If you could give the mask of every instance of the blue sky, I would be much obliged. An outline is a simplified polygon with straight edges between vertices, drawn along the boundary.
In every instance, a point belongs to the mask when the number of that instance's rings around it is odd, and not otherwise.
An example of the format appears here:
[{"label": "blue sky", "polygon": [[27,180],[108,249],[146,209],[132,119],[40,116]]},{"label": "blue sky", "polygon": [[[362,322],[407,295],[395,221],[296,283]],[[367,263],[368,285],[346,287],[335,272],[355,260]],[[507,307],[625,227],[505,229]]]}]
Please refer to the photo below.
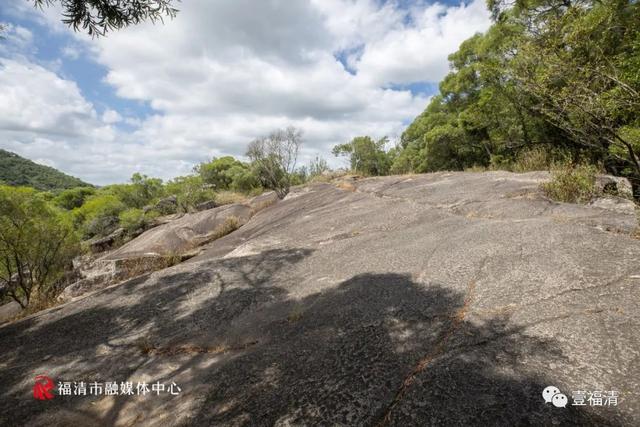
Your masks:
[{"label": "blue sky", "polygon": [[0,3],[0,22],[6,24],[5,39],[0,42],[0,142],[1,147],[98,184],[126,181],[136,170],[166,179],[190,172],[195,163],[220,155],[242,156],[249,141],[276,128],[294,124],[305,132],[302,163],[319,154],[339,167],[338,159],[331,159],[330,148],[357,135],[388,136],[395,141],[409,122],[423,110],[447,69],[447,55],[456,50],[460,42],[490,25],[483,1],[445,4],[408,1],[350,0],[315,0],[288,2],[273,0],[192,0],[180,3],[178,17],[164,25],[141,24],[95,40],[71,30],[62,24],[60,6],[35,11],[26,0],[10,0]]}]

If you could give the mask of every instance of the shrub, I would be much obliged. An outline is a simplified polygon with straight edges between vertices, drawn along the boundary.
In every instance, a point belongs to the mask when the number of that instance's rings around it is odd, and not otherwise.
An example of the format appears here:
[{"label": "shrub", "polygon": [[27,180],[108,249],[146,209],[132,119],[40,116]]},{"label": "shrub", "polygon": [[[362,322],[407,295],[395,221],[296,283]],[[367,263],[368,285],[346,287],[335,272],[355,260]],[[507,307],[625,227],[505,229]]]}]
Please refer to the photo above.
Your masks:
[{"label": "shrub", "polygon": [[159,213],[152,211],[144,212],[142,209],[132,208],[124,211],[119,214],[119,225],[130,235],[136,234],[145,230],[150,226],[153,220],[159,216]]},{"label": "shrub", "polygon": [[69,210],[81,207],[85,200],[89,197],[95,194],[96,190],[91,187],[78,187],[63,191],[54,198],[53,201],[56,205],[64,209]]},{"label": "shrub", "polygon": [[490,156],[490,160],[489,169],[492,170],[511,170],[511,159],[501,154],[495,154]]},{"label": "shrub", "polygon": [[550,158],[548,152],[541,147],[535,147],[521,151],[518,155],[512,167],[514,172],[524,172],[535,171],[548,170],[550,165]]},{"label": "shrub", "polygon": [[119,219],[119,214],[126,209],[125,204],[120,201],[116,196],[109,194],[98,194],[91,197],[79,208],[73,210],[74,221],[82,232],[84,237],[88,238],[96,236],[105,236],[111,233],[118,227]]},{"label": "shrub", "polygon": [[516,158],[512,165],[511,169],[515,172],[524,172],[548,170],[558,164],[566,164],[569,158],[569,154],[557,148],[551,149],[545,146],[536,146],[521,151]]},{"label": "shrub", "polygon": [[230,189],[235,191],[248,192],[261,188],[258,178],[252,169],[243,164],[242,166],[234,166],[227,171],[227,175],[232,179],[229,188]]},{"label": "shrub", "polygon": [[595,186],[597,170],[596,166],[584,164],[576,166],[572,166],[567,163],[553,166],[552,173],[552,178],[549,182],[542,184],[542,188],[546,195],[554,200],[570,203],[583,203],[587,202],[593,198],[595,194]]},{"label": "shrub", "polygon": [[165,189],[167,194],[175,195],[177,200],[178,211],[183,212],[188,212],[192,210],[200,203],[212,200],[216,200],[216,195],[213,189],[206,186],[199,175],[186,176],[178,177],[168,182]]},{"label": "shrub", "polygon": [[135,172],[132,176],[130,184],[116,184],[106,187],[101,191],[105,194],[110,194],[116,197],[128,208],[142,208],[163,195],[164,191],[162,184],[162,180],[157,178],[152,178]]},{"label": "shrub", "polygon": [[249,166],[231,156],[226,156],[219,158],[215,158],[210,162],[206,163],[202,163],[194,169],[200,176],[203,182],[210,185],[218,191],[232,189],[238,191],[248,191],[260,185],[258,179]]},{"label": "shrub", "polygon": [[316,156],[314,160],[309,163],[308,171],[309,179],[317,176],[321,176],[327,173],[331,170],[326,160],[323,158]]},{"label": "shrub", "polygon": [[367,135],[353,138],[350,142],[343,144],[339,144],[333,147],[332,152],[336,157],[341,156],[345,156],[349,158],[351,169],[361,174],[369,176],[374,176],[387,175],[395,158],[395,153],[390,157],[388,152],[385,151],[385,147],[388,141],[388,137],[384,137],[376,141]]}]

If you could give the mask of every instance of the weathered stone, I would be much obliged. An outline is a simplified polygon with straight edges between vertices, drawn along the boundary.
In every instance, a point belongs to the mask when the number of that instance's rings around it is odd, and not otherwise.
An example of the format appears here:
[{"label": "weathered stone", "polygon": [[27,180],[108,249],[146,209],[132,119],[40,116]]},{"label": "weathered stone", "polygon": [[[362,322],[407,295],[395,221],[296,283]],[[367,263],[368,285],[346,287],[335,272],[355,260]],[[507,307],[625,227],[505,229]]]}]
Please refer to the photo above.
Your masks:
[{"label": "weathered stone", "polygon": [[145,232],[108,255],[106,259],[112,260],[145,256],[165,256],[178,255],[189,251],[220,236],[221,231],[225,226],[226,221],[235,218],[238,226],[242,225],[250,218],[251,210],[249,206],[237,204],[233,204],[196,213],[186,214],[175,220],[151,229]]},{"label": "weathered stone", "polygon": [[607,194],[624,198],[631,199],[633,198],[633,189],[628,179],[609,175],[598,175],[596,178],[596,192],[600,194]]},{"label": "weathered stone", "polygon": [[[594,206],[551,202],[541,195],[539,185],[550,177],[547,173],[481,173],[442,173],[352,180],[353,189],[344,190],[325,183],[291,190],[295,196],[256,214],[241,229],[207,245],[200,255],[176,266],[134,279],[0,328],[0,425],[384,425],[525,425],[640,426],[639,318],[640,294],[640,242],[626,232],[638,225],[635,215]],[[55,380],[176,382],[182,389],[181,395],[57,399],[45,405],[26,403],[36,374],[45,372]],[[618,405],[571,407],[572,391],[618,391]],[[552,384],[571,399],[566,409],[545,404],[541,391]]]},{"label": "weathered stone", "polygon": [[591,206],[630,215],[634,214],[637,208],[636,204],[632,200],[625,198],[613,196],[609,196],[607,197],[599,197],[593,200],[590,204]]},{"label": "weathered stone", "polygon": [[272,192],[267,192],[252,198],[246,204],[251,208],[254,213],[266,208],[272,205],[278,201],[278,197],[275,192],[271,191]]},{"label": "weathered stone", "polygon": [[21,313],[22,309],[20,305],[15,301],[10,301],[10,302],[0,305],[0,324],[4,323],[14,318]]},{"label": "weathered stone", "polygon": [[174,259],[171,257],[156,255],[150,255],[133,258],[128,258],[112,260],[102,258],[94,260],[90,265],[85,266],[81,273],[82,277],[81,279],[66,287],[58,297],[59,301],[69,301],[90,292],[96,291],[130,278],[139,276],[146,273],[162,269],[181,261],[181,259]]},{"label": "weathered stone", "polygon": [[98,253],[103,252],[110,249],[114,246],[124,237],[125,231],[123,228],[118,228],[107,236],[99,238],[95,238],[87,241],[87,245],[92,253]]},{"label": "weathered stone", "polygon": [[196,211],[200,211],[212,209],[217,207],[217,205],[215,201],[214,200],[210,200],[196,205]]},{"label": "weathered stone", "polygon": [[177,210],[177,195],[172,195],[158,201],[153,209],[156,210],[162,214],[174,214]]}]

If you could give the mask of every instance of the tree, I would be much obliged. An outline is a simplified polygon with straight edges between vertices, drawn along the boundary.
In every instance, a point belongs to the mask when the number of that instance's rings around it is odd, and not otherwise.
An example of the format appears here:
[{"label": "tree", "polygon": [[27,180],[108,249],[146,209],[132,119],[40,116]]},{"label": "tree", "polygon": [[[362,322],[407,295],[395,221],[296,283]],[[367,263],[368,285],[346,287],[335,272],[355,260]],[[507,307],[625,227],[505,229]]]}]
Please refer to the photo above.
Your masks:
[{"label": "tree", "polygon": [[309,165],[308,170],[304,170],[309,177],[311,177],[322,175],[330,170],[329,166],[326,160],[322,157],[316,156],[314,160],[311,161]]},{"label": "tree", "polygon": [[263,187],[274,190],[280,199],[284,198],[289,192],[291,185],[291,178],[296,168],[297,158],[302,142],[302,131],[293,127],[289,127],[283,130],[276,130],[266,137],[262,137],[255,140],[250,143],[247,151],[247,155],[251,160],[257,176]]},{"label": "tree", "polygon": [[69,210],[80,207],[88,197],[94,195],[96,192],[95,188],[91,187],[79,187],[75,188],[69,189],[63,191],[54,198],[53,201],[56,205],[64,209]]},{"label": "tree", "polygon": [[118,227],[119,221],[119,216],[122,211],[126,210],[128,206],[123,203],[120,199],[112,194],[104,193],[99,193],[88,198],[82,206],[73,210],[72,212],[74,223],[82,232],[84,238],[89,238],[97,236],[105,236],[111,233]]},{"label": "tree", "polygon": [[165,189],[167,194],[176,196],[177,205],[180,212],[188,212],[195,208],[198,204],[212,200],[215,200],[215,193],[212,189],[205,185],[200,175],[190,175],[177,177],[167,182]]},{"label": "tree", "polygon": [[56,283],[78,250],[78,242],[68,216],[62,215],[45,202],[35,190],[24,187],[16,187],[0,186],[0,281],[4,286],[4,292],[25,308],[29,305],[35,291],[42,297],[57,291]]},{"label": "tree", "polygon": [[388,142],[388,138],[384,137],[377,141],[368,136],[354,137],[350,142],[333,146],[332,153],[336,156],[345,156],[349,158],[351,169],[362,174],[375,176],[388,174],[391,164],[388,156],[385,150],[385,146]]},{"label": "tree", "polygon": [[104,188],[102,191],[103,194],[110,194],[116,197],[129,208],[142,208],[150,203],[164,194],[164,190],[161,179],[157,178],[152,178],[140,173],[134,173],[130,180],[131,184],[114,184]]},{"label": "tree", "polygon": [[230,156],[226,156],[219,158],[215,158],[210,162],[206,163],[202,163],[194,168],[195,172],[199,174],[203,181],[217,190],[226,190],[230,189],[240,191],[247,191],[259,186],[258,179],[253,175],[250,166]]},{"label": "tree", "polygon": [[626,172],[629,178],[640,184],[640,142],[635,133],[640,124],[640,77],[637,70],[640,59],[640,3],[621,0],[591,1],[585,0],[568,6],[557,0],[546,0],[547,13],[542,11],[538,2],[524,2],[512,12],[513,19],[527,26],[535,36],[525,37],[520,44],[521,53],[513,62],[513,75],[523,90],[535,100],[531,107],[547,121],[565,134],[572,144],[589,154],[592,160],[604,162],[614,172]]},{"label": "tree", "polygon": [[33,0],[35,6],[40,8],[58,3],[63,7],[63,22],[77,31],[81,29],[92,36],[99,36],[104,35],[110,30],[118,30],[130,25],[140,23],[147,20],[152,22],[163,21],[164,17],[174,18],[178,11],[173,6],[175,0],[48,0]]},{"label": "tree", "polygon": [[402,135],[400,152],[391,170],[423,172],[444,169],[464,169],[471,166],[512,167],[528,152],[542,153],[541,158],[570,158],[573,165],[584,162],[604,166],[608,172],[629,178],[634,186],[636,196],[640,197],[640,38],[640,3],[634,0],[517,0],[488,0],[494,23],[485,34],[476,35],[462,43],[458,51],[449,56],[451,71],[440,84],[440,92]]}]

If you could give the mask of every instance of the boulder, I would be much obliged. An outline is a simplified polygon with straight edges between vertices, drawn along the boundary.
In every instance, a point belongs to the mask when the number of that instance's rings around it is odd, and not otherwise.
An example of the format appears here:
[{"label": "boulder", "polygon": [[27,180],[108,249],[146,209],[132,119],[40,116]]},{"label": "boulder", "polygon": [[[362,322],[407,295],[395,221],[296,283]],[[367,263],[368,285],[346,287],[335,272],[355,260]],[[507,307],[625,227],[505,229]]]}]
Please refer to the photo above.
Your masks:
[{"label": "boulder", "polygon": [[277,195],[274,191],[270,191],[254,197],[250,199],[246,204],[251,208],[253,212],[257,212],[270,206],[275,203],[279,200]]},{"label": "boulder", "polygon": [[238,204],[224,206],[195,213],[186,214],[177,219],[148,230],[108,255],[105,259],[111,260],[149,256],[171,256],[186,253],[206,243],[219,237],[229,231],[230,221],[235,221],[234,228],[238,227],[245,223],[251,217],[251,209],[248,205]]},{"label": "boulder", "polygon": [[630,182],[627,178],[608,175],[597,175],[595,185],[597,194],[605,194],[612,195],[632,200],[633,198],[633,190]]},{"label": "boulder", "polygon": [[89,292],[95,291],[137,276],[153,271],[165,268],[183,260],[182,257],[177,258],[166,256],[152,255],[129,258],[112,260],[103,258],[93,259],[82,266],[78,273],[82,277],[68,286],[62,291],[58,297],[59,301],[65,302],[81,296]]},{"label": "boulder", "polygon": [[158,201],[152,209],[164,214],[174,214],[177,210],[178,204],[176,195],[172,195]]},{"label": "boulder", "polygon": [[68,301],[92,291],[98,290],[136,276],[170,266],[196,255],[199,247],[232,231],[246,223],[252,215],[277,201],[276,193],[270,192],[250,199],[246,204],[228,205],[189,214],[174,214],[156,218],[153,228],[147,231],[115,250],[105,254],[98,252],[108,249],[119,235],[109,236],[93,243],[95,249],[92,254],[74,259],[74,271],[80,278],[65,288],[58,298],[62,301]]},{"label": "boulder", "polygon": [[195,207],[196,211],[200,211],[212,209],[217,207],[217,205],[215,201],[214,200],[210,200],[196,205]]},{"label": "boulder", "polygon": [[108,236],[96,238],[87,241],[87,245],[92,253],[98,253],[103,252],[110,249],[117,244],[123,238],[125,234],[125,230],[122,228],[118,228],[110,234]]},{"label": "boulder", "polygon": [[0,305],[0,324],[4,323],[12,319],[22,312],[21,306],[15,301],[10,301],[10,302]]}]

